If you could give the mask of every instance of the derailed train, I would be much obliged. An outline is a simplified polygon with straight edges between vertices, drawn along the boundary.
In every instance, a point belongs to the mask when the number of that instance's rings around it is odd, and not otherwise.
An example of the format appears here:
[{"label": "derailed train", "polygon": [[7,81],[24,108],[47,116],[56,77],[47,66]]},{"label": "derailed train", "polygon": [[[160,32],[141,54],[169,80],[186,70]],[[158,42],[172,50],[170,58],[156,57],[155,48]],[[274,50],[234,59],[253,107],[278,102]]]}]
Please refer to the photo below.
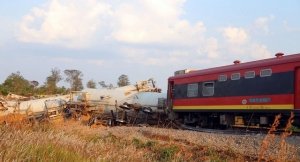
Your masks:
[{"label": "derailed train", "polygon": [[186,70],[174,72],[176,74],[168,79],[167,105],[171,113],[170,117],[186,125],[198,127],[211,128],[246,127],[258,128],[269,127],[274,122],[274,117],[278,114],[282,114],[281,125],[283,128],[292,111],[295,115],[293,125],[299,128],[300,124],[300,54],[296,54],[284,56],[284,53],[277,53],[275,58],[267,59],[244,63],[237,60],[231,65],[189,72]]},{"label": "derailed train", "polygon": [[[76,118],[78,114],[86,114],[87,111],[92,117],[92,121],[102,117],[101,113],[108,112],[113,120],[125,123],[134,124],[139,123],[136,119],[147,117],[142,121],[149,122],[148,117],[154,116],[153,119],[157,119],[158,122],[165,121],[178,124],[179,123],[189,126],[208,128],[221,128],[236,127],[259,128],[269,128],[277,114],[282,114],[281,127],[284,127],[287,120],[290,116],[292,111],[295,115],[293,125],[300,128],[300,54],[284,56],[283,53],[277,53],[275,58],[267,59],[244,63],[236,61],[231,65],[201,70],[185,70],[175,72],[175,76],[169,77],[168,82],[167,102],[165,105],[165,97],[155,85],[153,80],[143,81],[139,82],[135,85],[110,89],[94,90],[87,90],[80,92],[72,92],[68,102],[66,96],[21,102],[11,107],[6,105],[0,101],[0,115],[19,110],[27,113],[32,112],[35,116],[39,115],[53,117],[61,115],[58,113],[67,112]],[[126,118],[126,114],[131,114],[128,112],[134,112],[132,118]],[[123,112],[119,117],[118,112]],[[132,122],[126,121],[133,118]],[[164,118],[168,115],[168,119]]]}]

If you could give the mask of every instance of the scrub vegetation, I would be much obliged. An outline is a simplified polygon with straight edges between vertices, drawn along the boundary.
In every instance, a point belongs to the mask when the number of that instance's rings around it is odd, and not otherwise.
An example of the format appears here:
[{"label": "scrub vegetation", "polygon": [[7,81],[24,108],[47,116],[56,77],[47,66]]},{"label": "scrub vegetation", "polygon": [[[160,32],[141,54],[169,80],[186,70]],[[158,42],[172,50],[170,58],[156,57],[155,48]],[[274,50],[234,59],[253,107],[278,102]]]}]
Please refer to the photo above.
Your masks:
[{"label": "scrub vegetation", "polygon": [[[83,74],[80,70],[72,69],[67,69],[63,71],[65,75],[62,75],[60,69],[56,68],[52,68],[50,72],[49,76],[46,77],[44,84],[40,84],[37,80],[29,80],[23,77],[23,75],[18,71],[9,75],[0,86],[0,97],[1,95],[5,96],[11,93],[14,94],[29,97],[35,96],[34,97],[46,95],[68,94],[71,91],[79,91],[84,89],[83,82]],[[86,84],[87,88],[112,88],[115,86],[110,83],[105,83],[105,81],[98,81],[99,86],[97,87],[96,81],[90,79]],[[126,86],[130,84],[129,77],[123,74],[118,77],[117,84],[119,87]],[[64,86],[60,87],[58,85],[62,80],[70,84],[68,89]]]}]

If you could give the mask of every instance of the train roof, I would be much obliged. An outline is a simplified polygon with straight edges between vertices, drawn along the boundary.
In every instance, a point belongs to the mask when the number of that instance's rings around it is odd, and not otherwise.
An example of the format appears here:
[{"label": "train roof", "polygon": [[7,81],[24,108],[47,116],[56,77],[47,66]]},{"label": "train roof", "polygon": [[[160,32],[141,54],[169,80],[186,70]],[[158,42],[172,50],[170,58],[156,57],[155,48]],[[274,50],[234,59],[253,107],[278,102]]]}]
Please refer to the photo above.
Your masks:
[{"label": "train roof", "polygon": [[300,53],[296,54],[286,55],[283,56],[282,53],[278,53],[279,55],[273,58],[266,59],[248,62],[242,63],[236,62],[235,64],[217,67],[206,69],[193,71],[188,73],[170,77],[169,80],[177,79],[182,78],[191,77],[195,76],[208,74],[221,73],[233,71],[237,70],[253,68],[262,67],[272,66],[275,65],[287,63],[298,62],[300,61]]}]

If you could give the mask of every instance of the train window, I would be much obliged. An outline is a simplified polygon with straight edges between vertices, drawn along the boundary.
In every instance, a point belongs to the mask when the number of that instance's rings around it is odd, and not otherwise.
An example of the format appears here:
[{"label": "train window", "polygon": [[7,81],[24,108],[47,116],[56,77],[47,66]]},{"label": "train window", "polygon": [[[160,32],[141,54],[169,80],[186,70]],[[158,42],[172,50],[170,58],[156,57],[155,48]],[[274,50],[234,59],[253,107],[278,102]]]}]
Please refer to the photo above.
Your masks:
[{"label": "train window", "polygon": [[272,69],[262,69],[260,72],[260,76],[263,77],[271,76],[272,74]]},{"label": "train window", "polygon": [[220,75],[219,74],[218,81],[222,82],[227,80],[227,75]]},{"label": "train window", "polygon": [[245,72],[244,78],[245,77],[247,79],[254,78],[255,76],[255,71],[249,71]]},{"label": "train window", "polygon": [[231,76],[231,80],[239,80],[240,78],[240,73],[233,73]]},{"label": "train window", "polygon": [[205,96],[213,96],[214,94],[214,82],[204,82],[203,84],[202,95]]},{"label": "train window", "polygon": [[194,83],[192,84],[188,84],[187,89],[187,97],[197,97],[198,95],[198,83]]}]

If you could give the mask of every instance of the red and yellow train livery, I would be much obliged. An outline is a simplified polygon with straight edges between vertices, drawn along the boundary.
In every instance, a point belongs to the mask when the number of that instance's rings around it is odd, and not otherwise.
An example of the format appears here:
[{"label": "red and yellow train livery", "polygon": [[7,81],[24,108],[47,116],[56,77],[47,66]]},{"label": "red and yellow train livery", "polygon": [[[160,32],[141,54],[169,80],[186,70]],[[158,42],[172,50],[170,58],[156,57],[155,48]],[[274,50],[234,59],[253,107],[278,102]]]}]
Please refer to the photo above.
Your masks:
[{"label": "red and yellow train livery", "polygon": [[295,114],[294,125],[299,127],[300,123],[299,119],[300,111],[300,54],[296,54],[284,56],[284,53],[277,53],[275,58],[267,59],[244,63],[240,63],[240,61],[235,61],[233,65],[219,67],[202,70],[192,71],[179,71],[175,72],[175,76],[168,78],[168,104],[170,109],[182,123],[202,127],[218,127],[243,126],[256,127],[269,126],[273,121],[276,114],[282,114],[282,121],[288,119],[292,111]]}]

